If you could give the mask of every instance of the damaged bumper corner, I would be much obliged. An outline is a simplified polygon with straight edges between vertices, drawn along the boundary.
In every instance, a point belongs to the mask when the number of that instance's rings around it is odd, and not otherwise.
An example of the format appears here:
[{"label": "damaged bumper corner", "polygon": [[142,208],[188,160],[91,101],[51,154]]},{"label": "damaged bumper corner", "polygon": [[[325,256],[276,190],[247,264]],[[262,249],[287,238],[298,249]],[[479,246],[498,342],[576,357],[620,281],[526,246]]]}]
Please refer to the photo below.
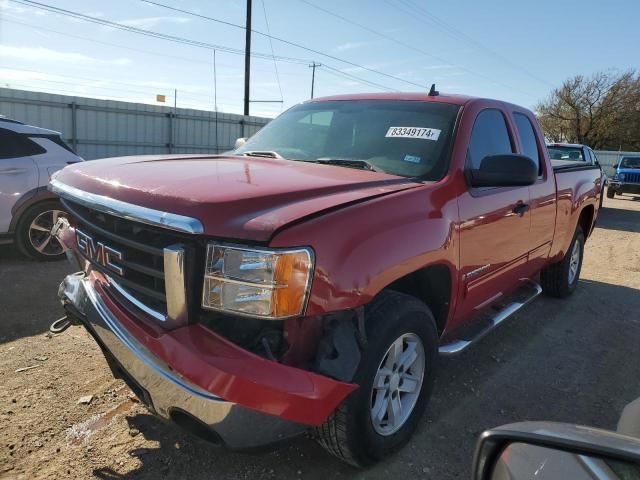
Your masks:
[{"label": "damaged bumper corner", "polygon": [[357,386],[264,359],[244,350],[197,323],[166,332],[149,328],[133,318],[112,298],[107,285],[98,273],[68,275],[59,287],[59,295],[68,314],[82,322],[100,346],[116,376],[122,377],[142,401],[159,416],[182,425],[196,433],[235,449],[252,448],[276,442],[300,434],[310,427],[320,425],[331,413]]}]

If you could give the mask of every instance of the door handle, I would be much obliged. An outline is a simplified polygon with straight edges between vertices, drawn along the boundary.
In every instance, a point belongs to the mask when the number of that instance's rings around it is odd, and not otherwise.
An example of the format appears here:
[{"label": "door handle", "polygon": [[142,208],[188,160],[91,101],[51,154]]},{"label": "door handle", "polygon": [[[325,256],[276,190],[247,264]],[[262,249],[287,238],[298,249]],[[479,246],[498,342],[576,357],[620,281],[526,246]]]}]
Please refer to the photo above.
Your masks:
[{"label": "door handle", "polygon": [[512,211],[516,214],[521,217],[530,209],[529,205],[524,203],[520,203],[514,207]]}]

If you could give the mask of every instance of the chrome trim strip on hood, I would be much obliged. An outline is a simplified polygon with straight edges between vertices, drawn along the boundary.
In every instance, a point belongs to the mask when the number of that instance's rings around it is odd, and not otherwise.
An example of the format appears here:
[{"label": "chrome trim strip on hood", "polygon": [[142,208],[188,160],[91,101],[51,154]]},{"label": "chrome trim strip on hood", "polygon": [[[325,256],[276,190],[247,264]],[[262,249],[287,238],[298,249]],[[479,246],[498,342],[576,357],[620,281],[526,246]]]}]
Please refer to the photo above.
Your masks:
[{"label": "chrome trim strip on hood", "polygon": [[90,193],[65,184],[53,178],[48,187],[50,191],[63,198],[79,203],[86,207],[119,217],[153,226],[190,234],[202,234],[204,230],[203,224],[197,219],[190,217],[131,204],[115,199],[101,195]]}]

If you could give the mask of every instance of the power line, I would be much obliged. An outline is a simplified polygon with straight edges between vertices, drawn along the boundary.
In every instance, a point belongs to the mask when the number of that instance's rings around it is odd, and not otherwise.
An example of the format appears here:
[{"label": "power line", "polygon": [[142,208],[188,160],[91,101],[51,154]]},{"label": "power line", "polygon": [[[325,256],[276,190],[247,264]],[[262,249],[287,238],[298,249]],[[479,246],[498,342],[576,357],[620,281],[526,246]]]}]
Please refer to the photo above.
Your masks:
[{"label": "power line", "polygon": [[416,11],[424,17],[430,20],[434,25],[450,35],[473,46],[478,49],[484,51],[495,58],[501,61],[513,69],[530,77],[539,82],[549,86],[553,86],[553,84],[533,73],[520,65],[517,64],[508,58],[496,52],[480,42],[476,40],[454,26],[448,23],[415,2],[411,0],[399,0],[412,10],[406,13],[414,17]]},{"label": "power line", "polygon": [[[37,2],[30,0],[8,0],[10,1],[27,6],[86,21],[103,25],[133,33],[174,42],[212,50],[219,50],[238,55],[245,55],[242,50],[234,49],[227,47],[222,47],[212,44],[192,40],[128,26],[107,20],[86,15]],[[321,54],[338,60],[344,63],[407,83],[422,87],[421,85],[381,72],[344,60],[319,52]],[[304,63],[308,65],[309,61],[291,57],[275,56],[278,60],[296,64]],[[250,56],[265,59],[272,59],[268,54],[259,54],[254,52]],[[272,36],[272,39],[297,46],[291,42]],[[184,13],[197,16],[202,16],[193,12],[184,11]],[[359,78],[355,81],[362,83],[369,81]],[[300,48],[312,51],[313,50],[300,46]],[[214,21],[219,21],[210,17],[205,17]],[[255,33],[265,36],[261,31]],[[162,6],[156,2],[153,2],[154,5]],[[173,9],[173,7],[163,6],[166,8]],[[236,27],[244,29],[241,25]],[[385,90],[389,87],[381,87]]]},{"label": "power line", "polygon": [[[138,88],[147,88],[147,90],[117,89],[122,91],[126,91],[134,93],[148,93],[149,89],[162,90],[166,90],[173,89],[173,87],[165,87],[151,86],[145,87],[145,85],[136,84],[116,81],[84,77],[65,75],[56,73],[52,74],[42,71],[27,69],[20,69],[5,65],[0,65],[0,69],[5,69],[11,71],[39,74],[42,75],[53,75],[57,77],[66,78],[76,80],[83,80],[115,84],[120,85],[130,86]],[[24,80],[43,81],[49,81],[53,82],[55,80],[38,78],[35,77],[30,79],[26,79]],[[95,85],[96,88],[108,88],[97,85]],[[90,86],[88,85],[79,83],[75,83],[83,86]],[[189,90],[184,90],[185,92],[189,92]],[[64,82],[68,84],[72,82]],[[194,93],[196,92],[192,91],[190,92]]]},{"label": "power line", "polygon": [[265,0],[261,0],[262,4],[265,22],[266,28],[269,35],[269,42],[273,59],[273,61],[276,77],[281,98],[282,102],[284,100],[283,95],[279,74],[272,41],[270,31],[265,4]]},{"label": "power line", "polygon": [[[31,0],[9,0],[9,1],[34,8],[94,23],[129,32],[173,42],[211,50],[216,49],[216,50],[238,55],[244,55],[244,51],[239,49],[194,40],[126,25],[100,18],[94,17],[76,12],[45,4]],[[290,57],[285,57],[279,56],[278,60],[292,63],[303,64],[307,64],[309,60]],[[271,55],[263,53],[254,52],[250,55],[256,58],[271,59]]]},{"label": "power line", "polygon": [[[3,23],[12,23],[36,30],[49,32],[68,37],[119,48],[126,50],[142,53],[146,55],[153,55],[158,57],[179,60],[199,64],[203,60],[161,53],[154,51],[132,47],[120,44],[98,40],[94,38],[73,34],[25,22],[4,18],[0,12],[0,17]],[[302,77],[307,75],[301,73],[281,72],[280,75],[295,76]],[[233,67],[237,66],[225,63],[218,63],[218,66]],[[269,72],[265,69],[259,69],[253,68],[257,71]],[[271,60],[271,58],[265,59],[260,60]],[[299,61],[294,63],[298,65]]]},{"label": "power line", "polygon": [[[20,25],[32,29],[40,31],[45,31],[59,35],[104,45],[111,46],[130,51],[142,53],[146,55],[153,55],[158,57],[171,59],[198,64],[202,64],[202,59],[191,58],[161,53],[154,51],[132,47],[116,43],[101,41],[94,38],[73,34],[29,23],[5,18],[0,12],[0,18],[3,23],[10,23]],[[280,72],[280,75],[300,77],[306,77],[306,74],[289,72]],[[218,66],[222,66],[234,68],[237,66],[231,64],[218,62]],[[270,70],[253,67],[253,71],[270,72]],[[124,83],[122,82],[111,82],[114,83]],[[267,59],[259,59],[262,60],[269,60]],[[298,65],[297,61],[295,64]]]},{"label": "power line", "polygon": [[[165,91],[174,90],[176,87],[161,87],[151,85],[147,87],[137,84],[93,78],[73,76],[60,74],[52,74],[45,72],[36,70],[20,69],[4,65],[0,65],[0,69],[4,69],[10,71],[47,75],[74,80],[73,82],[67,81],[39,78],[30,78],[20,79],[17,81],[28,81],[56,83],[81,86],[90,88],[111,90],[132,93],[149,95],[150,91],[154,91],[154,95],[158,91]],[[182,97],[183,96],[200,99],[207,98],[207,94],[186,89],[178,88]],[[99,85],[95,85],[77,82],[81,80],[136,87],[136,89],[129,89]],[[234,101],[232,98],[221,98],[224,100]],[[12,83],[10,80],[3,83]],[[140,90],[145,88],[147,90]]]},{"label": "power line", "polygon": [[410,44],[360,23],[338,14],[330,10],[326,9],[307,0],[299,0],[306,4],[329,15],[374,34],[380,37],[439,61],[450,66],[458,68],[471,74],[489,81],[530,96],[533,96],[527,92],[522,91],[512,86],[496,80],[486,75],[461,65],[452,62],[442,57]]},{"label": "power line", "polygon": [[[5,88],[23,87],[30,90],[26,91],[37,91],[37,90],[63,94],[76,97],[82,97],[124,101],[130,103],[141,103],[158,106],[157,103],[152,103],[141,100],[134,100],[130,97],[126,97],[108,94],[108,95],[101,94],[85,95],[79,95],[77,90],[69,90],[62,88],[28,84],[12,82],[3,82],[11,86]],[[188,108],[205,111],[211,111],[204,108],[206,102],[199,103],[185,102],[181,102],[181,108]],[[229,107],[231,109],[237,108],[237,104],[224,103],[220,103],[219,106]]]},{"label": "power line", "polygon": [[[424,89],[425,85],[420,84],[374,69],[367,67],[333,55],[272,35],[252,29],[251,32],[309,52],[317,54],[348,65],[383,76]],[[147,0],[139,0],[145,3],[196,17],[207,20],[245,30],[244,26],[187,10],[163,4],[155,1]],[[10,0],[14,2],[19,0]]]},{"label": "power line", "polygon": [[[31,0],[8,0],[15,3],[90,22],[129,32],[173,42],[213,50],[218,50],[237,55],[244,55],[244,51],[193,40],[128,26],[107,20],[56,7]],[[423,86],[364,66],[307,48],[277,37],[270,36],[275,40],[332,58],[355,67],[423,88]],[[310,61],[292,57],[275,56],[277,60],[290,63],[301,64],[308,64]],[[184,13],[226,24],[230,23],[184,10],[178,9]],[[253,52],[252,57],[264,59],[272,59],[271,55]],[[147,3],[175,10],[175,8],[146,0]],[[374,83],[351,75],[355,79],[361,83]],[[230,24],[237,28],[246,29],[240,25]],[[262,32],[251,30],[257,34],[267,36]],[[389,89],[387,86],[378,88]]]},{"label": "power line", "polygon": [[387,91],[396,91],[398,90],[373,82],[369,81],[334,68],[327,65],[323,64],[323,68],[325,72],[363,84]]}]

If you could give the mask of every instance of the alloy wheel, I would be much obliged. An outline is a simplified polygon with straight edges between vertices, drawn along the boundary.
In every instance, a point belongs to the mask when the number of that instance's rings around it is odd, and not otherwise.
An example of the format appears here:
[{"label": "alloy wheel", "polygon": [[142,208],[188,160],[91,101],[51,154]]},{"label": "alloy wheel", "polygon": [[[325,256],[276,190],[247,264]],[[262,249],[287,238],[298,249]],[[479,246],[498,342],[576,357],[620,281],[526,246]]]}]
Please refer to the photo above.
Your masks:
[{"label": "alloy wheel", "polygon": [[569,285],[573,284],[577,276],[579,266],[580,262],[580,245],[579,241],[575,241],[572,250],[570,259],[569,270]]},{"label": "alloy wheel", "polygon": [[51,229],[56,223],[59,217],[67,215],[64,211],[58,210],[47,210],[36,216],[29,227],[29,240],[33,248],[42,255],[51,256],[57,256],[62,254],[64,250],[57,237],[51,235]]},{"label": "alloy wheel", "polygon": [[425,351],[421,340],[415,333],[406,333],[395,340],[388,349],[381,362],[376,373],[371,394],[371,418],[374,429],[378,434],[385,436],[391,435],[398,431],[406,422],[410,416],[419,398],[425,371]]}]

